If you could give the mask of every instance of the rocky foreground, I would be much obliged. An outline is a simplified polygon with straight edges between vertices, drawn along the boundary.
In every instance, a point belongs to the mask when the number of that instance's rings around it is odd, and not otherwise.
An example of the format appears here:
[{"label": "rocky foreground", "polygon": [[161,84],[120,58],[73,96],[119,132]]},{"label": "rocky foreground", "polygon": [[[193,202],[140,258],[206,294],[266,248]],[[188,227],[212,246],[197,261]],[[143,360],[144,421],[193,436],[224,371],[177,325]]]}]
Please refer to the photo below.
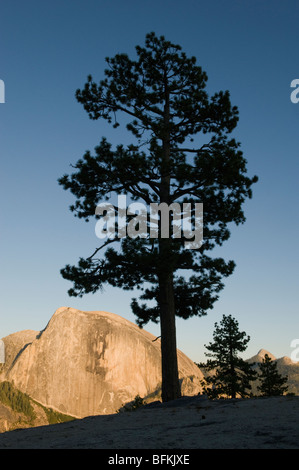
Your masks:
[{"label": "rocky foreground", "polygon": [[166,404],[154,403],[133,411],[111,415],[93,416],[66,423],[7,432],[0,435],[0,449],[161,449],[299,449],[299,396],[210,401],[204,395],[194,397],[184,397]]}]

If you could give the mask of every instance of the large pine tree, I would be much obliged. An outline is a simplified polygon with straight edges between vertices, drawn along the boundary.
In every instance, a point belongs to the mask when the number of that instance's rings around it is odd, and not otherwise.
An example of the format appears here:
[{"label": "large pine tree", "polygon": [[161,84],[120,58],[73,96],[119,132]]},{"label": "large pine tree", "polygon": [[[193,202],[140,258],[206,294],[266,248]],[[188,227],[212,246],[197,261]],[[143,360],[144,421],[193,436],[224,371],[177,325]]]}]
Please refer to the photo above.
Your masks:
[{"label": "large pine tree", "polygon": [[68,294],[75,296],[97,291],[105,283],[125,289],[141,289],[140,299],[133,298],[131,306],[140,327],[149,321],[160,322],[162,362],[162,400],[166,401],[180,396],[177,361],[175,315],[186,319],[194,315],[205,315],[213,306],[223,285],[223,279],[233,273],[235,262],[208,256],[208,252],[229,238],[228,224],[232,222],[239,224],[245,221],[242,205],[246,198],[251,196],[251,185],[258,179],[246,177],[246,163],[237,141],[229,136],[238,123],[238,109],[230,103],[229,91],[220,91],[209,97],[206,91],[207,74],[196,63],[195,57],[188,58],[179,46],[151,33],[146,36],[145,47],[136,46],[137,57],[133,61],[125,53],[106,59],[108,64],[104,79],[96,84],[90,75],[84,87],[75,94],[92,120],[104,119],[117,128],[119,113],[128,118],[126,128],[134,135],[134,143],[127,146],[121,144],[113,146],[103,138],[92,156],[89,151],[76,163],[74,174],[63,176],[59,181],[63,188],[72,192],[77,201],[71,208],[76,216],[88,220],[95,215],[95,206],[110,195],[123,194],[135,201],[170,205],[174,203],[203,203],[204,217],[204,244],[196,249],[186,249],[184,237],[161,237],[161,222],[157,238],[110,238],[86,259],[80,258],[77,266],[67,265],[62,271],[63,277],[74,283]]}]

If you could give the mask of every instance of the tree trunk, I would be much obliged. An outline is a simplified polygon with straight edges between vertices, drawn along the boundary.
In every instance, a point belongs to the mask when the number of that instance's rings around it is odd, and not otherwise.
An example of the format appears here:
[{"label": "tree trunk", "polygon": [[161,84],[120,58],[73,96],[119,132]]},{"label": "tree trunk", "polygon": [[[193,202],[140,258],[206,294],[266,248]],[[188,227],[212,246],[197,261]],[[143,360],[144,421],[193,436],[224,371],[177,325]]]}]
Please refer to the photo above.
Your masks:
[{"label": "tree trunk", "polygon": [[161,345],[162,367],[162,401],[164,402],[181,397],[181,394],[178,373],[177,351],[176,340],[175,311],[172,276],[165,273],[164,277],[161,273],[159,285],[160,289],[160,306],[161,314],[160,318],[161,332]]},{"label": "tree trunk", "polygon": [[[174,270],[172,258],[171,239],[161,237],[161,217],[159,222],[160,226],[159,253],[160,258],[159,275],[159,297],[161,337],[162,377],[162,401],[164,402],[178,398],[181,396],[178,371],[176,340],[175,313],[175,307],[173,285],[173,272]],[[167,74],[165,69],[164,82],[164,92],[165,96],[164,113],[164,130],[162,140],[162,155],[161,170],[160,193],[160,203],[165,203],[169,205],[170,199],[170,129],[169,122],[170,118],[169,99],[169,91],[168,87]],[[169,237],[171,232],[169,225]]]}]

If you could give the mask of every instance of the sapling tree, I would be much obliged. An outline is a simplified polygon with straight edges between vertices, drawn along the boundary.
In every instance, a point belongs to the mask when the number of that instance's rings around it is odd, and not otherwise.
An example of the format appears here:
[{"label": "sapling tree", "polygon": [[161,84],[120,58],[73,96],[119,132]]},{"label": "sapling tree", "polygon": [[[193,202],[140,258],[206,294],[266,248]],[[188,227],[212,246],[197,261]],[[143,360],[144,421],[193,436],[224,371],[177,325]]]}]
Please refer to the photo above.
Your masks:
[{"label": "sapling tree", "polygon": [[[68,294],[76,296],[97,292],[105,283],[125,289],[141,291],[140,297],[132,299],[131,306],[140,327],[150,321],[160,322],[162,366],[162,400],[166,401],[180,396],[177,359],[175,317],[187,318],[204,315],[211,309],[224,285],[222,280],[233,273],[234,261],[209,257],[209,251],[229,238],[229,223],[241,224],[245,221],[242,205],[252,195],[251,186],[258,178],[247,176],[246,163],[238,142],[230,136],[238,121],[238,108],[231,105],[229,91],[220,91],[209,97],[206,89],[207,75],[197,63],[195,57],[188,57],[179,46],[151,33],[146,36],[144,47],[136,46],[136,57],[132,59],[125,53],[106,59],[108,66],[101,81],[97,84],[90,75],[84,87],[76,91],[76,96],[92,120],[103,119],[117,128],[124,119],[128,132],[132,134],[134,141],[129,145],[111,145],[104,136],[92,155],[89,150],[74,166],[74,173],[61,177],[59,182],[65,190],[70,190],[77,200],[70,208],[77,217],[87,220],[94,218],[96,204],[114,195],[126,195],[133,201],[141,201],[146,205],[158,203],[157,237],[135,237],[111,236],[85,259],[81,258],[76,266],[67,265],[61,272],[63,277],[74,283]],[[161,207],[169,207],[174,203],[189,204],[203,203],[204,243],[186,250],[186,237],[162,234]],[[192,209],[192,227],[196,226],[196,214]],[[119,215],[119,208],[115,206],[115,213]],[[169,227],[174,225],[170,216]]]}]

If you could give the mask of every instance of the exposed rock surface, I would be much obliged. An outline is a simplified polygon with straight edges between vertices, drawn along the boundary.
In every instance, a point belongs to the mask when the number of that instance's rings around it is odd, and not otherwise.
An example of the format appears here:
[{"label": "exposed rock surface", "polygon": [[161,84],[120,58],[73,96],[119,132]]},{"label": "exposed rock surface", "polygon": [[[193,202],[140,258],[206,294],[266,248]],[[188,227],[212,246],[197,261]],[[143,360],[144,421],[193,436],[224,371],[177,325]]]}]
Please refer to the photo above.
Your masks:
[{"label": "exposed rock surface", "polygon": [[266,355],[268,355],[269,356],[271,360],[275,361],[276,360],[275,356],[271,353],[264,349],[260,349],[256,355],[248,359],[249,364],[250,363],[255,363],[253,362],[260,363],[261,363]]},{"label": "exposed rock surface", "polygon": [[[278,397],[237,400],[207,400],[203,396],[192,399],[181,399],[181,406],[175,401],[163,406],[139,408],[135,411],[111,415],[89,417],[67,423],[9,432],[0,434],[0,449],[106,449],[111,451],[98,454],[101,459],[96,462],[100,465],[109,463],[107,458],[118,455],[134,456],[134,449],[149,449],[149,453],[158,454],[160,449],[169,449],[165,454],[190,455],[190,462],[197,466],[202,456],[200,449],[299,449],[299,397]],[[224,454],[220,453],[219,466],[223,465]],[[143,468],[151,468],[151,464],[143,460]],[[200,450],[194,454],[187,451],[190,449]],[[213,451],[213,463],[217,453]],[[130,460],[129,468],[135,467]]]},{"label": "exposed rock surface", "polygon": [[[82,418],[90,415],[114,413],[125,403],[134,399],[137,394],[144,397],[158,392],[161,382],[161,363],[160,340],[153,342],[154,336],[125,319],[115,314],[104,312],[85,312],[63,306],[57,310],[42,333],[32,332],[22,332],[3,338],[7,351],[7,362],[1,378],[13,382],[16,387],[44,405],[70,415]],[[182,394],[193,395],[201,391],[200,382],[202,374],[198,367],[180,351],[178,351],[179,374],[182,381]]]},{"label": "exposed rock surface", "polygon": [[26,345],[30,344],[39,335],[39,331],[29,330],[24,330],[19,332],[8,335],[3,340],[5,347],[5,363],[2,365],[1,363],[0,375],[0,379],[3,379],[4,374],[9,370],[13,363],[18,357],[18,356]]}]

